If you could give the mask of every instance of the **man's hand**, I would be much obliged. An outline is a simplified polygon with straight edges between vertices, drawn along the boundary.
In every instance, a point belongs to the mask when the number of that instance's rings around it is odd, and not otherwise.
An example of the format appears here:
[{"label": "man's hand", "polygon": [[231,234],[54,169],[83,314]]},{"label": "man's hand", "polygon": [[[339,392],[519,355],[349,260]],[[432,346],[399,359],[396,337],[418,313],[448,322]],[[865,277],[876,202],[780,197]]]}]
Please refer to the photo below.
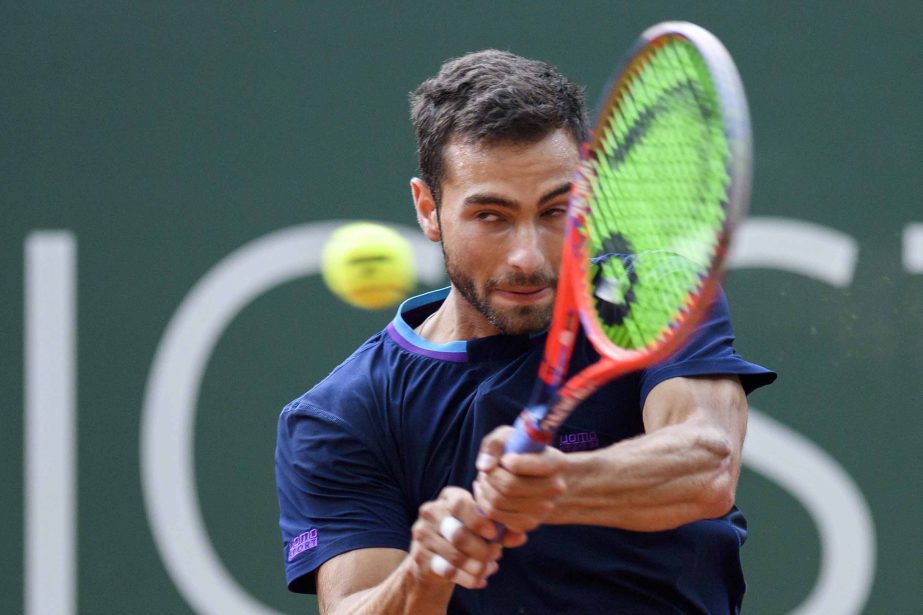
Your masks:
[{"label": "man's hand", "polygon": [[477,461],[478,476],[473,486],[476,504],[487,517],[502,524],[511,532],[522,536],[539,526],[554,508],[557,498],[565,492],[566,484],[564,477],[568,461],[565,454],[552,447],[546,447],[542,453],[516,454],[504,454],[504,444],[513,432],[513,427],[505,426],[497,429],[486,436],[482,442]]},{"label": "man's hand", "polygon": [[415,567],[414,572],[420,581],[426,584],[451,582],[470,589],[478,589],[486,586],[487,578],[496,572],[503,546],[515,546],[522,543],[522,536],[515,534],[505,538],[502,544],[490,542],[496,535],[495,525],[479,511],[470,493],[458,487],[445,487],[436,500],[424,504],[420,507],[418,519],[413,526],[410,554]]},{"label": "man's hand", "polygon": [[434,615],[445,612],[455,585],[471,589],[484,588],[488,578],[498,570],[498,562],[503,548],[517,546],[525,543],[525,535],[509,530],[499,542],[494,542],[497,533],[495,523],[479,511],[472,495],[459,487],[445,487],[435,500],[423,504],[413,526],[410,553],[390,548],[368,548],[348,551],[329,560],[320,567],[318,574],[318,602],[322,613],[350,614],[407,613]]}]

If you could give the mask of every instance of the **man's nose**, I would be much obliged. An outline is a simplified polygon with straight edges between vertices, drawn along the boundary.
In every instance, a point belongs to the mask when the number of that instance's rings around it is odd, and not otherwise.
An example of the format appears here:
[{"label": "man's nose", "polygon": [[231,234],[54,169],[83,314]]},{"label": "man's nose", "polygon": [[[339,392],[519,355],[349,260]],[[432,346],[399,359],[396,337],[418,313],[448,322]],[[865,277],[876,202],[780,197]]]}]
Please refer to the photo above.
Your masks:
[{"label": "man's nose", "polygon": [[543,269],[547,260],[543,250],[540,231],[531,225],[523,225],[516,230],[507,259],[509,265],[525,274],[532,274]]}]

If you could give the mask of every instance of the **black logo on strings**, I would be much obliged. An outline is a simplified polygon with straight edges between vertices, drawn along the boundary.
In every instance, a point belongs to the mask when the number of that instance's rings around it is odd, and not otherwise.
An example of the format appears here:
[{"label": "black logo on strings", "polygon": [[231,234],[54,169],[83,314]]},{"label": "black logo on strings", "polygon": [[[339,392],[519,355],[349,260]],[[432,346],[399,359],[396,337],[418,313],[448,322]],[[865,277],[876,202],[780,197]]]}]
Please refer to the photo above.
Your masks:
[{"label": "black logo on strings", "polygon": [[[596,309],[600,319],[603,323],[611,326],[622,325],[629,314],[636,299],[634,288],[638,281],[638,277],[634,267],[635,258],[629,242],[623,235],[617,233],[603,241],[601,254],[592,258],[591,262],[598,267],[592,279]],[[628,283],[620,276],[616,277],[606,274],[607,263],[614,258],[620,259]]]}]

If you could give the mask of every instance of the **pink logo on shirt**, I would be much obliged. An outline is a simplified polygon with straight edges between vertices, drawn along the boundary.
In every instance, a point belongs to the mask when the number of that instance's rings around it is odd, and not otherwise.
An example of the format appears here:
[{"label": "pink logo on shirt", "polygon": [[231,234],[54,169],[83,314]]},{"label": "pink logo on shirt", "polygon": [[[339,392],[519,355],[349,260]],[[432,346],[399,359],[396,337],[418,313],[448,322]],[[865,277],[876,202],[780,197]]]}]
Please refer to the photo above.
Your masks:
[{"label": "pink logo on shirt", "polygon": [[557,448],[563,452],[569,452],[595,449],[599,447],[599,436],[594,432],[583,432],[579,433],[563,434],[559,436]]},{"label": "pink logo on shirt", "polygon": [[289,544],[288,561],[292,561],[298,555],[308,550],[315,548],[318,544],[318,531],[315,527],[294,538]]}]

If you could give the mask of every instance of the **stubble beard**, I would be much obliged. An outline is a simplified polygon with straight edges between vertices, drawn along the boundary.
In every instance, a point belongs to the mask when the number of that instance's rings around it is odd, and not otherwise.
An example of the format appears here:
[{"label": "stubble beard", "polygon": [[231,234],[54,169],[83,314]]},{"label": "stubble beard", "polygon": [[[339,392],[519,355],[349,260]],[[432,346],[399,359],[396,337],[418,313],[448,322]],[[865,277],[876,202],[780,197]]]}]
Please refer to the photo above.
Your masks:
[{"label": "stubble beard", "polygon": [[488,280],[484,285],[484,292],[480,293],[474,280],[457,267],[443,243],[442,248],[447,274],[453,286],[469,304],[477,310],[492,325],[502,333],[510,335],[522,335],[544,331],[549,326],[553,309],[553,301],[543,305],[524,305],[501,309],[492,305],[489,300],[490,292],[500,284],[505,288],[520,286],[528,287],[549,286],[553,289],[557,287],[555,275],[548,273],[537,273],[532,275],[516,274],[497,280]]}]

